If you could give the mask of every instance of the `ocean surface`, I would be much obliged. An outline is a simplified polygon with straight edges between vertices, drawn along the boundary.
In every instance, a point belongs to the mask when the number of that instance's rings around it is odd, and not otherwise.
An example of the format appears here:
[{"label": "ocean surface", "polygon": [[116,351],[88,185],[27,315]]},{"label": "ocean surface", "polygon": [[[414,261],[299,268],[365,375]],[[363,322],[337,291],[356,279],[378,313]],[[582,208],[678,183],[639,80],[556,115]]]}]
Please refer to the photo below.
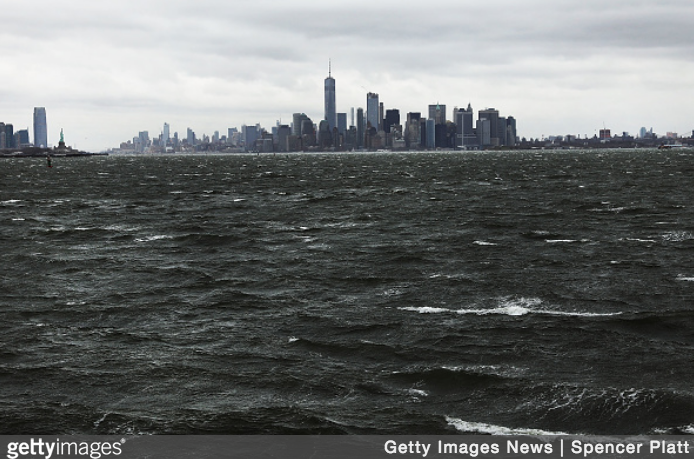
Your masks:
[{"label": "ocean surface", "polygon": [[642,434],[694,432],[694,150],[645,150],[176,156],[120,156],[54,159],[50,169],[44,159],[11,159],[0,164],[0,434],[433,434],[488,433]]}]

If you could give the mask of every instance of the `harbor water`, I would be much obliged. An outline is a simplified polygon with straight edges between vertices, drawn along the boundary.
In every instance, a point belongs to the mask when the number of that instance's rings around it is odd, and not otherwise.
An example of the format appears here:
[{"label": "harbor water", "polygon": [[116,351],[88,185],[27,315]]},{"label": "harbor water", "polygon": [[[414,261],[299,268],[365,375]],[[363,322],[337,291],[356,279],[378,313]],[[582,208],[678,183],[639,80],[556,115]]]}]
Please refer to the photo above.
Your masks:
[{"label": "harbor water", "polygon": [[629,150],[181,156],[119,156],[54,159],[50,169],[41,158],[7,159],[0,164],[0,429],[3,434],[385,434],[533,433],[612,434],[694,433],[694,151]]}]

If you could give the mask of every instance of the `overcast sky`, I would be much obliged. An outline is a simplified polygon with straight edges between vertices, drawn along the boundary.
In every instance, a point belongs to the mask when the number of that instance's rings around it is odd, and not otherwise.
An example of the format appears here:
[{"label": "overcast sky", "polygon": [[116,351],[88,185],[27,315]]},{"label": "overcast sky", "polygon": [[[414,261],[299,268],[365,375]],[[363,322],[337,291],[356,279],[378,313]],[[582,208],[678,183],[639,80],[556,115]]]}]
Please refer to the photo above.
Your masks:
[{"label": "overcast sky", "polygon": [[33,139],[33,106],[46,106],[50,144],[58,144],[60,128],[64,128],[67,144],[95,152],[116,146],[145,130],[158,137],[165,121],[184,138],[188,126],[199,136],[259,122],[268,129],[280,119],[288,125],[294,112],[304,112],[316,122],[323,118],[323,84],[331,58],[339,113],[366,106],[366,91],[377,92],[386,108],[399,108],[402,120],[409,111],[427,112],[429,103],[447,104],[449,119],[452,107],[497,108],[502,116],[515,116],[520,137],[575,134],[592,136],[604,125],[614,133],[626,131],[636,135],[642,125],[664,135],[667,130],[690,135],[694,125],[694,5],[691,0],[443,0],[413,3],[401,0],[255,1],[215,0],[121,0],[112,2],[89,0],[1,0],[2,10],[0,84],[0,122],[13,123],[16,130],[28,127]]}]

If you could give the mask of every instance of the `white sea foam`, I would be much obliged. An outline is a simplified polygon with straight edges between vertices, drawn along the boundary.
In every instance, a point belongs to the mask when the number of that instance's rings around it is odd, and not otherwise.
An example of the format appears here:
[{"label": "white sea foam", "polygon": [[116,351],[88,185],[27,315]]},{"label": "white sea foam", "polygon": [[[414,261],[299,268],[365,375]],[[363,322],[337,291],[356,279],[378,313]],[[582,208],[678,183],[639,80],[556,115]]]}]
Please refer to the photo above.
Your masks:
[{"label": "white sea foam", "polygon": [[150,242],[165,239],[172,239],[172,236],[166,235],[151,235],[153,236],[148,236],[143,238],[139,238],[135,239],[135,242]]},{"label": "white sea foam", "polygon": [[463,309],[456,311],[458,314],[495,315],[524,316],[522,315],[535,314],[560,316],[583,317],[604,317],[620,315],[623,314],[621,312],[611,313],[568,312],[543,309],[533,309],[520,306],[507,306],[490,309]]},{"label": "white sea foam", "polygon": [[553,432],[530,428],[511,428],[484,423],[464,421],[460,419],[446,416],[447,423],[458,430],[467,433],[472,433],[492,435],[567,435],[566,433],[560,432]]},{"label": "white sea foam", "polygon": [[418,389],[414,389],[412,388],[407,391],[410,395],[425,397],[429,396],[429,395],[426,391]]},{"label": "white sea foam", "polygon": [[440,368],[454,372],[461,372],[482,375],[493,375],[512,378],[521,376],[527,372],[527,369],[513,366],[491,365],[463,365],[461,366],[443,366]]},{"label": "white sea foam", "polygon": [[662,235],[663,240],[669,242],[682,242],[694,239],[694,234],[690,232],[684,231],[671,231],[666,233]]},{"label": "white sea foam", "polygon": [[490,242],[477,240],[472,243],[474,244],[482,246],[496,246],[499,244]]},{"label": "white sea foam", "polygon": [[490,309],[461,309],[455,312],[462,314],[489,315],[493,314],[515,316],[520,316],[528,314],[533,311],[527,308],[520,306],[505,306],[507,307],[502,307]]},{"label": "white sea foam", "polygon": [[299,338],[292,336],[288,338],[288,342],[291,343],[298,341],[299,341]]},{"label": "white sea foam", "polygon": [[102,417],[93,423],[94,427],[99,427],[100,424],[105,421],[107,417],[111,414],[110,412],[106,412]]},{"label": "white sea foam", "polygon": [[444,308],[424,307],[402,307],[397,309],[408,311],[417,312],[421,314],[435,314],[449,312],[454,312],[449,309]]},{"label": "white sea foam", "polygon": [[679,281],[685,281],[694,282],[694,277],[688,276],[684,276],[680,274],[680,275],[677,276],[676,280]]},{"label": "white sea foam", "polygon": [[607,313],[599,313],[572,311],[560,311],[538,307],[544,302],[537,298],[514,298],[510,299],[502,299],[497,307],[489,308],[474,308],[470,309],[466,308],[456,310],[444,308],[428,307],[399,307],[400,310],[415,312],[422,314],[430,314],[453,313],[464,315],[480,315],[478,316],[493,315],[521,316],[533,314],[579,317],[603,317],[614,316],[622,314],[621,312]]}]

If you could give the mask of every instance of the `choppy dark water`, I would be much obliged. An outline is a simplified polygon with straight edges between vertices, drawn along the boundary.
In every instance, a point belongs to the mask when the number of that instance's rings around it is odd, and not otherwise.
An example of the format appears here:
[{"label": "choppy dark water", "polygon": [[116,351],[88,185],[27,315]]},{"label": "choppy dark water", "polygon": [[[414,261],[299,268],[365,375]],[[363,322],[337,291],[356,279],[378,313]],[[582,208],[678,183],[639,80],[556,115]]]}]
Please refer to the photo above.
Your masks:
[{"label": "choppy dark water", "polygon": [[254,156],[188,156],[55,159],[50,170],[42,159],[10,160],[0,163],[0,433],[284,433],[435,434],[465,432],[560,432],[578,434],[694,433],[694,260],[694,153],[683,151],[548,152]]}]

